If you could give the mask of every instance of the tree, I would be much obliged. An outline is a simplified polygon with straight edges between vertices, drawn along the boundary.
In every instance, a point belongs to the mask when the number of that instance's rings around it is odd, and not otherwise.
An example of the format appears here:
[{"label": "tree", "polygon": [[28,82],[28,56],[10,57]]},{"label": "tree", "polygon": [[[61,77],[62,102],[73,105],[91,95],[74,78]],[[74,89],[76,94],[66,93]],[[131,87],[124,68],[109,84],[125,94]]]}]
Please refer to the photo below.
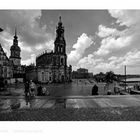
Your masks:
[{"label": "tree", "polygon": [[105,76],[105,80],[107,83],[111,83],[116,80],[116,76],[115,76],[114,72],[110,71],[108,72],[106,72]]}]

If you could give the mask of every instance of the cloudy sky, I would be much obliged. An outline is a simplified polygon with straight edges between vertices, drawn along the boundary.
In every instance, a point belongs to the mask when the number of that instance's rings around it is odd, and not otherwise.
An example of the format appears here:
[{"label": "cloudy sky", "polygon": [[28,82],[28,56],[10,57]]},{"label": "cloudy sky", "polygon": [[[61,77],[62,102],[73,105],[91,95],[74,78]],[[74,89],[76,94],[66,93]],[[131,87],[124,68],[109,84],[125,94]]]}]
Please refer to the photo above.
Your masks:
[{"label": "cloudy sky", "polygon": [[53,49],[54,45],[55,33],[56,26],[58,22],[58,18],[61,14],[63,24],[65,28],[65,37],[67,45],[68,64],[72,65],[74,70],[81,67],[87,68],[91,72],[95,73],[104,72],[112,70],[116,73],[124,73],[124,65],[128,66],[127,67],[127,72],[131,74],[140,74],[140,10],[10,10],[12,11],[4,10],[0,10],[0,27],[4,29],[4,32],[1,32],[0,41],[4,49],[9,57],[9,51],[12,44],[14,32],[15,27],[17,27],[19,40],[19,45],[22,51],[21,54],[22,59],[21,63],[29,65],[31,63],[35,61],[35,57],[41,53],[45,50],[49,50]]}]

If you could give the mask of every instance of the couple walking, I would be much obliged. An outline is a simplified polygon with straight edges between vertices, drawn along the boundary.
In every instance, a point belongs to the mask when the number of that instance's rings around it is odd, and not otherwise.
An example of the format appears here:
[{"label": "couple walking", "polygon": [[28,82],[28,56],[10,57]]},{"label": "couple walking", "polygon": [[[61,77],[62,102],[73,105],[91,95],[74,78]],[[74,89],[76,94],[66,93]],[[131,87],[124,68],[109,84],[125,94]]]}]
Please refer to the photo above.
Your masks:
[{"label": "couple walking", "polygon": [[25,84],[25,96],[35,96],[35,88],[36,88],[35,84],[31,79],[30,83],[28,80]]},{"label": "couple walking", "polygon": [[28,80],[25,84],[25,96],[35,96],[36,94],[36,88],[37,90],[37,96],[42,96],[49,95],[49,93],[46,89],[46,88],[41,86],[41,83],[37,89],[35,83],[31,80],[29,83]]},{"label": "couple walking", "polygon": [[37,89],[37,96],[43,96],[47,95],[48,97],[49,93],[46,89],[46,88],[41,86],[41,83]]}]

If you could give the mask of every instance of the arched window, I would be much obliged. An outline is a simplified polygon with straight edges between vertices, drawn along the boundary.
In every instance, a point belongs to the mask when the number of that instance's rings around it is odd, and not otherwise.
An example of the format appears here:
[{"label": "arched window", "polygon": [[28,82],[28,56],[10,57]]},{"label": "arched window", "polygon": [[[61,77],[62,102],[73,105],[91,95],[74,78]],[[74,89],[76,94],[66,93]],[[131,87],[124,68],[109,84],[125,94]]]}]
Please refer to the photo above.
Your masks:
[{"label": "arched window", "polygon": [[63,47],[61,47],[61,53],[63,53]]},{"label": "arched window", "polygon": [[42,72],[42,81],[44,81],[44,72]]}]

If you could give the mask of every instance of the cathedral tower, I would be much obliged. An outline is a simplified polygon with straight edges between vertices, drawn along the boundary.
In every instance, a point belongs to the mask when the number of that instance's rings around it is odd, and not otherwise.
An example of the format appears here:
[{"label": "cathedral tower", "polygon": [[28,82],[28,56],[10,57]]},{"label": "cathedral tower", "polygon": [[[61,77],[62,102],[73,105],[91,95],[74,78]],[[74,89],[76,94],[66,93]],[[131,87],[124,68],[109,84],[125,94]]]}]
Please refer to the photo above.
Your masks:
[{"label": "cathedral tower", "polygon": [[61,15],[59,18],[58,26],[56,28],[56,38],[54,43],[55,47],[54,52],[56,54],[66,54],[66,44],[64,36],[64,29],[61,19]]},{"label": "cathedral tower", "polygon": [[13,41],[13,45],[11,46],[10,51],[11,51],[10,60],[14,62],[12,63],[16,66],[20,66],[21,60],[20,54],[21,50],[19,46],[18,45],[18,41],[17,32],[15,28],[15,33]]}]

